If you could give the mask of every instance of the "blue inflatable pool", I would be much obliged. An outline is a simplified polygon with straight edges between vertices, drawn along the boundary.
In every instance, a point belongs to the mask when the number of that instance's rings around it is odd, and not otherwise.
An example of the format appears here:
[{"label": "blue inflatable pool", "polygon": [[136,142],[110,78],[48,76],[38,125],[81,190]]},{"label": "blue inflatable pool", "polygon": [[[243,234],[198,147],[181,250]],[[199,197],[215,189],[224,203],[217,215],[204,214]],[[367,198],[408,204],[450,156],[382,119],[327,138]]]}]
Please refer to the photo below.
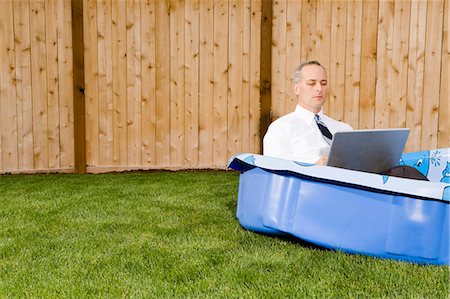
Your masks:
[{"label": "blue inflatable pool", "polygon": [[307,164],[253,154],[240,154],[231,158],[228,167],[240,171],[237,217],[242,227],[257,232],[276,235],[287,234],[323,247],[348,252],[425,264],[449,264],[449,254],[450,148],[404,154],[400,163],[416,167],[431,181],[422,181],[381,175],[332,167]]}]

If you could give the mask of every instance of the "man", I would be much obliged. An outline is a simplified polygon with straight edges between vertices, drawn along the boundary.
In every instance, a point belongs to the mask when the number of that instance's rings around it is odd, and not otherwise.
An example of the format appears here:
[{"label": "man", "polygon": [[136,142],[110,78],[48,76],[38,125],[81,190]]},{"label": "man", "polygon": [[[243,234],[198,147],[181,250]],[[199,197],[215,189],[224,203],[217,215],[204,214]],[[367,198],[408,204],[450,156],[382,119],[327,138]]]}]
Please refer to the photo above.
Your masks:
[{"label": "man", "polygon": [[[292,89],[298,100],[295,111],[288,114],[274,121],[269,127],[263,141],[263,154],[269,156],[302,162],[324,165],[326,165],[330,148],[332,137],[335,132],[353,130],[351,126],[345,123],[333,119],[323,114],[322,109],[326,99],[328,88],[326,70],[318,61],[308,61],[298,66],[294,72],[292,80],[293,82]],[[383,174],[400,177],[422,180],[428,180],[425,176],[416,169],[407,165],[403,165],[386,170]]]},{"label": "man", "polygon": [[263,140],[263,154],[269,156],[302,162],[324,165],[326,164],[331,142],[332,136],[335,132],[352,130],[352,127],[346,123],[335,120],[323,114],[322,107],[325,102],[328,90],[327,74],[325,69],[318,61],[307,61],[296,68],[293,75],[292,82],[292,89],[297,98],[297,105],[295,111],[288,114],[278,119],[271,124]]}]

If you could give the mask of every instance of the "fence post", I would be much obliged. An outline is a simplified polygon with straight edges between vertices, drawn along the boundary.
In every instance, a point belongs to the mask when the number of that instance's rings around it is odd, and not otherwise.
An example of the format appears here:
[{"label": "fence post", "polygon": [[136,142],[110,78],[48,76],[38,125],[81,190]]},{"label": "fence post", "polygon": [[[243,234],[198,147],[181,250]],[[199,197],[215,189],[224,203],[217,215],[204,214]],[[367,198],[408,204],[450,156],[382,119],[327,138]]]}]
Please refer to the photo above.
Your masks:
[{"label": "fence post", "polygon": [[73,76],[74,110],[74,133],[75,171],[78,173],[86,173],[86,156],[85,123],[85,101],[84,90],[85,86],[84,73],[84,49],[83,26],[83,0],[71,0],[72,12],[72,24],[73,58]]},{"label": "fence post", "polygon": [[262,1],[261,10],[261,40],[260,71],[260,120],[261,152],[262,153],[263,144],[262,140],[272,119],[271,118],[271,73],[272,36],[272,10],[273,0],[268,1]]}]

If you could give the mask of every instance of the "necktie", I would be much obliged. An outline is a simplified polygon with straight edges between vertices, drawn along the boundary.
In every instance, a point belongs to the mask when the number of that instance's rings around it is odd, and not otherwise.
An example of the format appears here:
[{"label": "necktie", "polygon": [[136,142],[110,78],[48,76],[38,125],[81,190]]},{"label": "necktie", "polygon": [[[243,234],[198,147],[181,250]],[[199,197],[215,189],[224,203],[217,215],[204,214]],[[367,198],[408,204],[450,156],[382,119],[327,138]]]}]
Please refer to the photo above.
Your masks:
[{"label": "necktie", "polygon": [[317,124],[325,140],[328,144],[332,144],[331,143],[333,136],[329,130],[326,126],[324,122],[320,119],[320,116],[316,114],[314,117]]}]

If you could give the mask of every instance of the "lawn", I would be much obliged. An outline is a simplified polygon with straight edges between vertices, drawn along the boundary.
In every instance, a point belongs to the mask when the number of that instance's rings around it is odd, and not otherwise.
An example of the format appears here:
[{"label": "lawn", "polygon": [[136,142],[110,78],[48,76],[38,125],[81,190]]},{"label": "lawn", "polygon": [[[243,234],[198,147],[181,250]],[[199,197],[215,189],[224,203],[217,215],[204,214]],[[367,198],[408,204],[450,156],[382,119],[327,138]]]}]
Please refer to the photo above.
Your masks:
[{"label": "lawn", "polygon": [[174,172],[152,171],[88,175],[63,174],[29,175],[0,175],[0,297],[81,298],[91,297],[114,298],[120,297],[173,298],[357,298],[449,298],[449,268],[444,266],[426,266],[325,250],[300,242],[257,234],[241,228],[235,216],[239,173],[231,171],[186,171]]}]

